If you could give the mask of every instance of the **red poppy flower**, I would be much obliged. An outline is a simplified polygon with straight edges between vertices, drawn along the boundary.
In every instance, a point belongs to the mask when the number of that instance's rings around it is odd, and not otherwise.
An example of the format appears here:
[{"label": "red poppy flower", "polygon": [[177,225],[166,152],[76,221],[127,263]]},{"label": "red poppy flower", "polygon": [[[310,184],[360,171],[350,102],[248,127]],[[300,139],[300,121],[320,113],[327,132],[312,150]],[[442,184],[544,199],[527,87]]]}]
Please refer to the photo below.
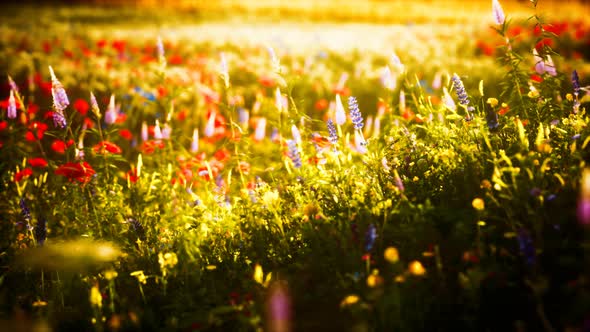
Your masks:
[{"label": "red poppy flower", "polygon": [[97,49],[98,48],[103,48],[105,47],[107,43],[106,40],[102,39],[101,39],[96,42]]},{"label": "red poppy flower", "polygon": [[108,141],[102,141],[93,148],[94,152],[103,154],[106,152],[104,151],[115,154],[119,154],[123,151],[120,147],[113,143]]},{"label": "red poppy flower", "polygon": [[544,80],[543,79],[541,76],[534,74],[532,74],[530,78],[531,78],[532,81],[540,83]]},{"label": "red poppy flower", "polygon": [[96,173],[94,169],[86,162],[69,162],[58,167],[55,171],[55,175],[61,175],[67,177],[70,182],[78,181],[81,183],[86,183],[90,181],[92,176]]},{"label": "red poppy flower", "polygon": [[35,121],[29,124],[29,130],[25,135],[25,139],[28,141],[34,141],[38,139],[42,139],[44,135],[44,133],[48,128],[47,124],[37,121]]},{"label": "red poppy flower", "polygon": [[214,158],[223,163],[223,162],[227,161],[230,157],[230,153],[227,149],[223,148],[218,150],[214,153]]},{"label": "red poppy flower", "polygon": [[126,175],[130,182],[132,183],[136,183],[138,179],[139,178],[137,174],[137,170],[134,168],[130,170],[129,170]]},{"label": "red poppy flower", "polygon": [[0,121],[0,131],[1,131],[5,130],[8,126],[8,122],[6,121]]},{"label": "red poppy flower", "polygon": [[145,141],[140,148],[142,152],[146,154],[150,154],[154,152],[156,148],[160,149],[164,149],[165,145],[164,141],[158,140],[148,140],[150,141]]},{"label": "red poppy flower", "polygon": [[77,99],[74,103],[74,109],[83,115],[86,115],[90,107],[87,101],[83,99]]},{"label": "red poppy flower", "polygon": [[168,59],[168,63],[171,65],[181,65],[183,62],[183,60],[181,56],[176,54],[172,54]]},{"label": "red poppy flower", "polygon": [[132,140],[133,136],[133,135],[130,130],[126,129],[122,129],[119,131],[119,135],[123,138],[127,140]]},{"label": "red poppy flower", "polygon": [[41,167],[39,168],[45,167],[49,164],[47,162],[44,158],[38,157],[37,158],[33,158],[28,160],[28,163],[33,167]]},{"label": "red poppy flower", "polygon": [[66,149],[67,149],[67,146],[65,142],[61,140],[55,140],[51,145],[51,149],[56,152],[62,154],[64,154]]},{"label": "red poppy flower", "polygon": [[14,180],[16,182],[20,182],[21,180],[26,178],[32,175],[33,173],[32,169],[28,168],[26,168],[21,171],[15,173]]},{"label": "red poppy flower", "polygon": [[327,100],[323,98],[322,98],[315,103],[314,107],[317,111],[321,111],[326,109],[327,108],[329,104]]}]

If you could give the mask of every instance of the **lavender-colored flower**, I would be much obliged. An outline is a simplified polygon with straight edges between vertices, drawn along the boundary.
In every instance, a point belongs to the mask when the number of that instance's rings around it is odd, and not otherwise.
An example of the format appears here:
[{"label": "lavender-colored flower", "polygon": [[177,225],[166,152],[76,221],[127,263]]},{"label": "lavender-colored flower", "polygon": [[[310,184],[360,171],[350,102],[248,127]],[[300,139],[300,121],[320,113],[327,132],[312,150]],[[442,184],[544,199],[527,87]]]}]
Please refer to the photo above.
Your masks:
[{"label": "lavender-colored flower", "polygon": [[243,107],[239,107],[238,110],[238,119],[239,123],[243,126],[247,126],[249,119],[249,112],[245,109]]},{"label": "lavender-colored flower", "polygon": [[267,328],[271,331],[291,331],[291,301],[286,287],[286,283],[278,282],[271,287],[268,297],[267,310],[268,314],[267,319]]},{"label": "lavender-colored flower", "polygon": [[47,222],[45,218],[41,217],[34,228],[34,235],[36,242],[38,246],[43,246],[44,243],[46,239],[47,234],[47,230],[46,226]]},{"label": "lavender-colored flower", "polygon": [[24,220],[28,223],[32,220],[30,210],[27,205],[26,202],[25,198],[24,197],[20,199],[19,204],[21,210],[21,214]]},{"label": "lavender-colored flower", "polygon": [[518,231],[517,240],[518,240],[519,248],[520,252],[523,256],[527,265],[534,265],[536,258],[536,252],[532,238],[527,230],[523,228]]},{"label": "lavender-colored flower", "polygon": [[145,230],[142,224],[136,219],[132,217],[127,218],[127,222],[131,227],[138,237],[142,240],[146,239],[145,238]]},{"label": "lavender-colored flower", "polygon": [[198,152],[199,148],[199,136],[198,129],[194,129],[192,138],[191,147],[191,152],[194,153]]},{"label": "lavender-colored flower", "polygon": [[337,124],[341,126],[346,122],[346,114],[339,94],[337,94],[336,97],[336,102],[335,119]]},{"label": "lavender-colored flower", "polygon": [[10,89],[16,93],[20,92],[19,91],[17,84],[14,81],[11,77],[12,76],[8,76],[8,80],[10,88]]},{"label": "lavender-colored flower", "polygon": [[154,134],[154,139],[159,140],[161,140],[163,138],[160,126],[158,120],[155,121]]},{"label": "lavender-colored flower", "polygon": [[64,114],[60,111],[56,110],[53,112],[52,113],[52,119],[55,127],[63,129],[66,128],[67,124],[67,121]]},{"label": "lavender-colored flower", "polygon": [[334,145],[337,144],[338,140],[338,136],[336,128],[332,119],[328,119],[327,122],[327,126],[329,134],[329,139],[330,143]]},{"label": "lavender-colored flower", "polygon": [[295,168],[300,168],[302,165],[302,163],[300,155],[296,142],[293,140],[287,140],[287,143],[289,151],[289,156],[293,162]]},{"label": "lavender-colored flower", "polygon": [[116,121],[118,116],[118,112],[115,103],[115,96],[111,95],[110,99],[109,104],[105,113],[105,123],[108,125],[114,124]]},{"label": "lavender-colored flower", "polygon": [[146,122],[142,122],[141,133],[141,137],[144,142],[148,140],[149,139],[149,135],[148,126]]},{"label": "lavender-colored flower", "polygon": [[266,134],[266,125],[267,123],[266,118],[262,118],[257,122],[254,134],[254,139],[257,141],[261,141],[265,138]]},{"label": "lavender-colored flower", "polygon": [[535,71],[540,75],[544,74],[546,71],[545,67],[545,63],[543,59],[538,53],[536,49],[537,48],[533,48],[533,56],[535,64]]},{"label": "lavender-colored flower", "polygon": [[547,59],[544,64],[545,72],[552,76],[556,76],[557,74],[555,65],[550,55],[547,55]]},{"label": "lavender-colored flower", "polygon": [[465,89],[463,83],[460,78],[457,74],[453,74],[452,78],[451,79],[460,104],[467,108],[467,119],[468,121],[472,119],[471,113],[474,109],[473,107],[469,106],[470,101]]},{"label": "lavender-colored flower", "polygon": [[158,37],[156,45],[158,58],[161,65],[165,65],[166,64],[166,60],[165,56],[164,47],[161,37]]},{"label": "lavender-colored flower", "polygon": [[162,129],[162,138],[167,140],[170,139],[171,135],[171,130],[172,132],[170,125],[167,123],[165,123]]},{"label": "lavender-colored flower", "polygon": [[294,140],[297,144],[301,144],[302,141],[300,132],[296,125],[292,125],[291,129],[293,138]]},{"label": "lavender-colored flower", "polygon": [[501,5],[500,4],[498,0],[492,0],[493,18],[495,23],[499,25],[500,25],[504,24],[505,20],[505,15]]},{"label": "lavender-colored flower", "polygon": [[486,115],[486,121],[489,129],[492,130],[497,129],[499,125],[498,120],[498,114],[491,108],[487,110]]},{"label": "lavender-colored flower", "polygon": [[51,66],[49,66],[50,73],[52,82],[52,88],[53,106],[56,111],[62,112],[69,104],[69,100],[65,90],[63,86],[56,76]]},{"label": "lavender-colored flower", "polygon": [[351,119],[354,125],[354,128],[358,130],[362,129],[364,125],[363,123],[363,119],[361,113],[359,109],[358,103],[355,97],[354,96],[350,96],[348,100],[349,111]]},{"label": "lavender-colored flower", "polygon": [[579,96],[581,88],[580,85],[579,78],[578,74],[576,70],[573,70],[571,77],[571,79],[573,87],[574,94],[576,97]]},{"label": "lavender-colored flower", "polygon": [[100,119],[101,116],[100,111],[96,98],[92,92],[90,94],[90,104],[92,112]]},{"label": "lavender-colored flower", "polygon": [[374,224],[370,224],[365,234],[365,250],[366,252],[370,252],[373,248],[375,241],[378,236],[377,234],[377,230]]},{"label": "lavender-colored flower", "polygon": [[13,119],[17,117],[17,110],[16,103],[14,95],[14,90],[11,89],[10,91],[9,102],[8,100],[7,114],[8,118]]}]

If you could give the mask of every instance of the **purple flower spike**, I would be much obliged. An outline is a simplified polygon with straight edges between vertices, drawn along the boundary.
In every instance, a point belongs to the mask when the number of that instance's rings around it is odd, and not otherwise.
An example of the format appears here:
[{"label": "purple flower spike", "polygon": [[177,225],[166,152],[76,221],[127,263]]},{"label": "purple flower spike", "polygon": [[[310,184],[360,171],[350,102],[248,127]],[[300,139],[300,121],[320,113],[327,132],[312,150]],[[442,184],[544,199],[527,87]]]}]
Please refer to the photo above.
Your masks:
[{"label": "purple flower spike", "polygon": [[362,129],[364,125],[363,123],[363,119],[359,109],[358,103],[356,98],[352,96],[350,96],[348,100],[348,103],[350,115],[352,121],[354,125],[354,128],[358,130]]},{"label": "purple flower spike", "polygon": [[61,112],[69,105],[69,100],[64,88],[60,81],[56,77],[54,72],[51,66],[49,66],[50,73],[52,82],[52,89],[53,105],[55,110]]}]

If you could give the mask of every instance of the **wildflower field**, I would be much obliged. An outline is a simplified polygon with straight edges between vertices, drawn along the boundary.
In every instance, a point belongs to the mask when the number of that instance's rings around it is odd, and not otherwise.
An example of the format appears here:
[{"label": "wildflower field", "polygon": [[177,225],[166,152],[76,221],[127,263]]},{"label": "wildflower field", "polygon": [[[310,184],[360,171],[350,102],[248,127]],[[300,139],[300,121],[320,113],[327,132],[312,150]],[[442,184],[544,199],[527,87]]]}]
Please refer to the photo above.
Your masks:
[{"label": "wildflower field", "polygon": [[425,15],[396,24],[379,15],[380,25],[368,25],[370,10],[358,13],[362,24],[309,23],[309,31],[298,23],[246,25],[224,20],[188,27],[185,22],[155,26],[138,24],[146,13],[121,10],[117,21],[113,8],[6,9],[0,31],[0,182],[0,331],[590,331],[590,145],[590,25],[588,5],[577,5],[577,14],[545,15],[537,1],[506,5],[507,9],[520,8],[517,16],[495,1],[484,1],[484,16],[465,15],[450,21],[452,9],[435,24]]}]

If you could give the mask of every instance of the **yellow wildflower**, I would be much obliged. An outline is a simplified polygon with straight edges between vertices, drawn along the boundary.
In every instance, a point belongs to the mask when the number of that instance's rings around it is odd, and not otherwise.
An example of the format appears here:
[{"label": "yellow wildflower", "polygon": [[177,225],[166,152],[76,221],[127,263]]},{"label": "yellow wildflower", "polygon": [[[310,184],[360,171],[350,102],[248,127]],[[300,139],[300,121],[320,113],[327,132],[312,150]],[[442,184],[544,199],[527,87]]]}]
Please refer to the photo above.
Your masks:
[{"label": "yellow wildflower", "polygon": [[135,271],[130,274],[132,276],[134,276],[139,280],[137,281],[143,284],[146,284],[147,278],[142,270],[137,270],[139,271]]},{"label": "yellow wildflower", "polygon": [[496,107],[498,104],[499,103],[497,99],[495,98],[488,98],[487,100],[487,104],[488,104],[492,107]]},{"label": "yellow wildflower", "polygon": [[421,276],[425,274],[427,272],[421,263],[422,262],[416,261],[412,261],[409,265],[409,272],[414,275],[417,276]]},{"label": "yellow wildflower", "polygon": [[485,209],[485,204],[482,198],[476,198],[472,201],[472,205],[476,210],[481,211]]},{"label": "yellow wildflower", "polygon": [[90,297],[89,297],[91,305],[98,308],[99,310],[102,306],[102,296],[100,292],[97,284],[93,285],[90,291]]},{"label": "yellow wildflower", "polygon": [[389,262],[392,263],[396,263],[399,259],[399,255],[398,250],[394,247],[389,247],[385,249],[384,255],[385,259]]},{"label": "yellow wildflower", "polygon": [[352,294],[347,296],[341,301],[340,306],[343,307],[349,306],[359,302],[360,299],[359,296],[355,295],[356,294]]}]

